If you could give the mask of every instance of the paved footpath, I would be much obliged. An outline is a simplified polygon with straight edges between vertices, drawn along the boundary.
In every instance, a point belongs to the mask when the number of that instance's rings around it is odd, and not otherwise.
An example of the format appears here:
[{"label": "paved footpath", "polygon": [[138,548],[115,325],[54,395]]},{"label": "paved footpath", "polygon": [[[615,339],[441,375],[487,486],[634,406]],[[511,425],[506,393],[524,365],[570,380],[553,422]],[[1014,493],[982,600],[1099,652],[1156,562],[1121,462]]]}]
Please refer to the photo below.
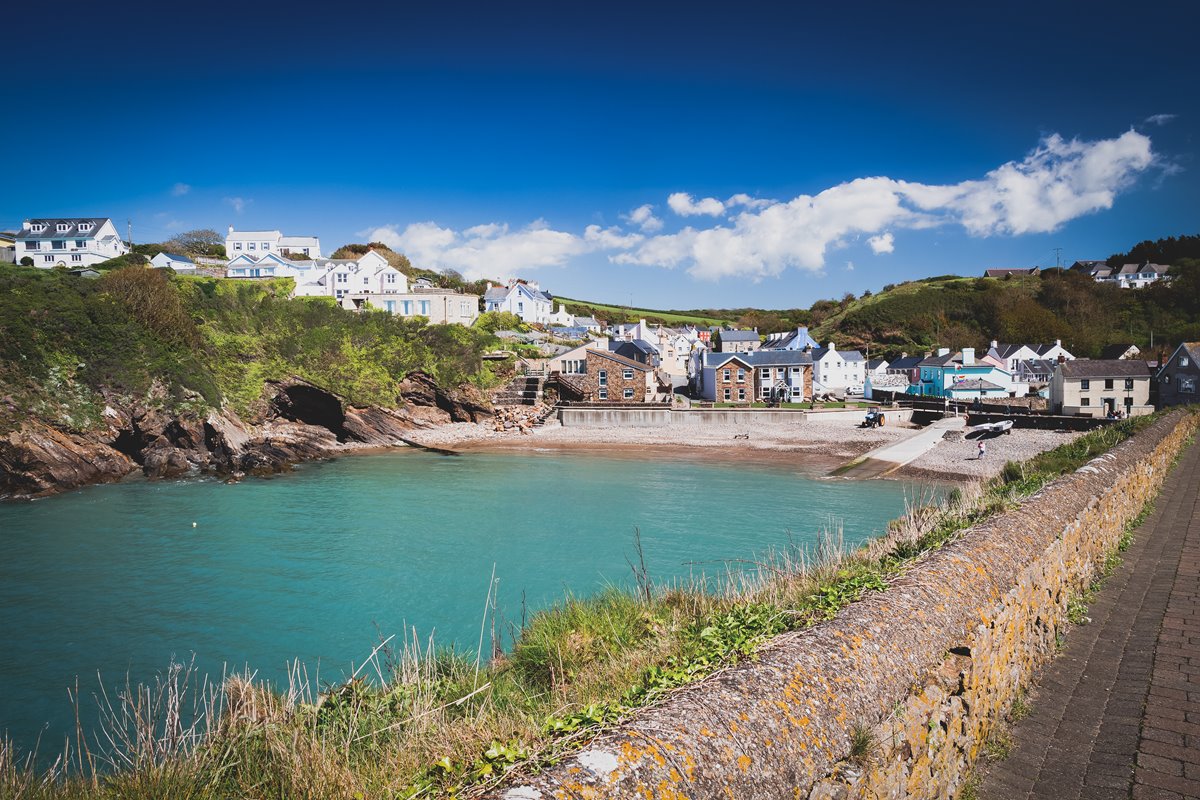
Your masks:
[{"label": "paved footpath", "polygon": [[1089,609],[1090,623],[1068,631],[1065,651],[1045,668],[1031,699],[1033,712],[1012,727],[1012,753],[989,766],[977,793],[982,800],[1037,798],[1095,800],[1200,798],[1200,445],[1191,445],[1167,480],[1152,514],[1138,530],[1121,566],[1111,575]]}]

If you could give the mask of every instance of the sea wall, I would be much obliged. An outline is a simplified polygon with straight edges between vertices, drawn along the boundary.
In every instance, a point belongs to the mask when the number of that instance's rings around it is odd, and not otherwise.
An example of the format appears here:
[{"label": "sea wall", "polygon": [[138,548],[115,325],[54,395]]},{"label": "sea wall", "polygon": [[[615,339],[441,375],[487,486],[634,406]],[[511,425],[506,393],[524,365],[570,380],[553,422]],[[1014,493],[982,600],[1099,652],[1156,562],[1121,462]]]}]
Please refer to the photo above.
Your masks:
[{"label": "sea wall", "polygon": [[1091,581],[1100,563],[1161,484],[1181,446],[1196,427],[1197,416],[1176,412],[1077,471],[1052,483],[1016,509],[989,519],[947,546],[925,556],[888,588],[846,608],[832,621],[778,637],[756,659],[679,692],[615,730],[600,736],[551,769],[498,790],[491,796],[515,800],[562,798],[806,798],[813,800],[886,797],[940,798],[957,796],[983,746],[1036,668],[1053,657],[1066,621],[1068,601]]},{"label": "sea wall", "polygon": [[[701,426],[717,425],[738,427],[787,426],[802,424],[810,419],[826,423],[854,427],[861,423],[866,412],[863,408],[809,411],[801,409],[675,409],[658,406],[645,408],[627,407],[566,406],[558,409],[557,416],[564,427],[636,427]],[[912,409],[889,409],[884,411],[888,424],[894,425],[909,421],[912,416]]]}]

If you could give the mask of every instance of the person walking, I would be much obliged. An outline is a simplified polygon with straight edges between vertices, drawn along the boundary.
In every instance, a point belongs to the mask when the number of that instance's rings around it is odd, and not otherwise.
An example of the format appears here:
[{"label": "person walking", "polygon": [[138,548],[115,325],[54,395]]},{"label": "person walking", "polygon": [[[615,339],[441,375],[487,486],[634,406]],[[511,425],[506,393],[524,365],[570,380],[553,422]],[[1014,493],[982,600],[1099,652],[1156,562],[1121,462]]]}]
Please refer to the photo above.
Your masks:
[{"label": "person walking", "polygon": [[986,443],[981,439],[978,443],[978,459],[982,459],[986,454]]}]

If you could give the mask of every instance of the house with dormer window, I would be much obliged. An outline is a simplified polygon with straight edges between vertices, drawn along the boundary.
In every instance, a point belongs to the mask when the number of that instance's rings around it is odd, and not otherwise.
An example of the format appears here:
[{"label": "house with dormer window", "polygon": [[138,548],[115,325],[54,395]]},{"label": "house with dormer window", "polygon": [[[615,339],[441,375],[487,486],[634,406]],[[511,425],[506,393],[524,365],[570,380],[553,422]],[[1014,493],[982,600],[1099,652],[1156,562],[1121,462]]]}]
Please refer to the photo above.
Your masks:
[{"label": "house with dormer window", "polygon": [[1170,406],[1200,403],[1200,342],[1184,342],[1163,362],[1156,375],[1159,408]]},{"label": "house with dormer window", "polygon": [[61,266],[79,268],[99,263],[129,253],[129,247],[122,239],[110,218],[66,218],[62,219],[28,219],[14,235],[15,259],[18,263],[25,257],[31,258],[35,267],[46,268]]},{"label": "house with dormer window", "polygon": [[542,291],[538,283],[514,280],[502,287],[488,284],[484,296],[485,312],[506,312],[513,313],[528,324],[550,325],[553,309],[553,297],[547,292]]}]

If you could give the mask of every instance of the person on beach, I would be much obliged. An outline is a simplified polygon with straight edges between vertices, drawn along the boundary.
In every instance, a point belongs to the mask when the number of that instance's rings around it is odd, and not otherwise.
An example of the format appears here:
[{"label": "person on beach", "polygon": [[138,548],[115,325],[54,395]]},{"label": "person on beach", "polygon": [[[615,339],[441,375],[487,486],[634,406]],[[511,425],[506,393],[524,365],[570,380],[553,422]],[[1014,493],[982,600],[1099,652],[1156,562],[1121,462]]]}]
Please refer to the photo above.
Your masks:
[{"label": "person on beach", "polygon": [[980,440],[978,443],[978,459],[982,459],[986,453],[986,445],[984,441]]}]

